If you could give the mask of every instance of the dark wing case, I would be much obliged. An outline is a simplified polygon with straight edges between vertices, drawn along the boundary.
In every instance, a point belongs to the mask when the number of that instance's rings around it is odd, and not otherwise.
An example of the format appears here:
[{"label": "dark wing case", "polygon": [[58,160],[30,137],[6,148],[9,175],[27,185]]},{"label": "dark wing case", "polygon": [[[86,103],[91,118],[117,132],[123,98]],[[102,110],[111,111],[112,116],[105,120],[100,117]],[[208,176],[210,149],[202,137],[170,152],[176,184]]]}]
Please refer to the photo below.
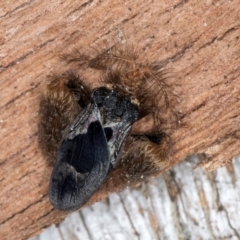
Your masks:
[{"label": "dark wing case", "polygon": [[127,98],[121,96],[118,92],[101,87],[93,91],[91,97],[92,101],[77,117],[68,130],[60,148],[50,181],[49,196],[51,202],[56,209],[63,211],[72,211],[78,209],[83,206],[100,187],[109,173],[114,167],[118,161],[121,150],[124,145],[133,123],[138,117],[138,112],[137,107],[130,102]]},{"label": "dark wing case", "polygon": [[61,145],[52,174],[50,183],[49,194],[50,201],[56,209],[64,211],[71,211],[79,209],[83,205],[85,204],[94,193],[101,185],[107,176],[110,166],[108,146],[106,137],[101,123],[98,121],[91,122],[86,133],[78,134],[72,139],[67,138]]}]

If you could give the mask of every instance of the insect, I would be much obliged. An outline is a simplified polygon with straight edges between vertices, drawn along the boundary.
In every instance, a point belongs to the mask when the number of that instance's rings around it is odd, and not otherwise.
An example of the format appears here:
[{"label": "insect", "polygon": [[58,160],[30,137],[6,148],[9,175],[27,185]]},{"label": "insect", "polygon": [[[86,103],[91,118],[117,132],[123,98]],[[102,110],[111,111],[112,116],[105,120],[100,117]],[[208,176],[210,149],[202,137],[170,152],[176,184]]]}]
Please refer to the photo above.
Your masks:
[{"label": "insect", "polygon": [[[167,134],[163,129],[167,122],[171,122],[171,116],[176,115],[171,106],[172,102],[171,87],[165,82],[164,73],[156,63],[151,64],[139,62],[137,52],[130,48],[114,47],[105,51],[99,52],[94,56],[83,54],[77,51],[73,54],[63,56],[68,64],[75,65],[79,68],[85,67],[100,70],[102,74],[100,81],[103,86],[91,90],[84,83],[73,71],[68,71],[62,74],[50,76],[43,92],[40,107],[39,142],[44,152],[52,162],[56,158],[50,182],[49,197],[54,208],[64,211],[71,211],[81,208],[92,196],[98,190],[110,188],[119,185],[126,185],[132,181],[137,181],[159,171],[168,165],[168,148],[169,144]],[[130,133],[133,123],[151,114],[153,123],[149,130],[135,134]]]}]

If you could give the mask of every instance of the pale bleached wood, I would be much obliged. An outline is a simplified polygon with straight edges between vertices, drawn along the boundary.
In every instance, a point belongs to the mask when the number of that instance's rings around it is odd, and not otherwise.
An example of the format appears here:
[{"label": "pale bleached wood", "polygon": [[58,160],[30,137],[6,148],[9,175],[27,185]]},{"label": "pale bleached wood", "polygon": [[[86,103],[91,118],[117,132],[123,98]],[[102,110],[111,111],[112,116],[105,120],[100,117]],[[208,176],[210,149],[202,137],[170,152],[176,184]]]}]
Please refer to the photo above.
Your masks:
[{"label": "pale bleached wood", "polygon": [[[80,49],[101,44],[104,39],[124,42],[123,33],[128,44],[136,44],[143,53],[142,58],[161,61],[162,66],[172,70],[176,76],[175,80],[180,84],[178,92],[180,98],[176,108],[183,113],[182,122],[187,126],[172,132],[173,150],[170,167],[192,154],[205,153],[210,157],[201,164],[207,170],[212,170],[227,163],[240,152],[239,129],[240,116],[239,85],[240,68],[239,61],[240,47],[239,40],[240,30],[239,10],[240,6],[237,1],[165,1],[132,1],[128,3],[119,0],[115,1],[24,1],[0,2],[0,60],[1,82],[0,91],[1,95],[0,114],[0,177],[0,231],[2,239],[25,239],[38,233],[41,229],[61,220],[66,216],[52,209],[47,197],[48,182],[51,171],[42,155],[37,142],[37,128],[39,99],[46,75],[50,72],[63,69],[63,63],[59,61],[58,55],[63,52],[68,52],[76,46]],[[94,196],[93,201],[106,197],[107,193],[101,193]]]},{"label": "pale bleached wood", "polygon": [[91,240],[106,239],[123,240],[127,239],[138,240],[155,240],[159,239],[163,240],[168,239],[174,240],[217,239],[232,239],[236,240],[240,238],[240,223],[239,219],[240,209],[239,201],[240,195],[240,181],[239,177],[240,165],[240,158],[234,160],[232,166],[222,168],[210,173],[200,169],[192,170],[192,168],[198,161],[195,157],[179,164],[169,171],[158,177],[144,184],[139,188],[128,189],[119,194],[115,193],[110,195],[108,199],[104,201],[85,208],[80,211],[73,214],[57,227],[53,226],[31,240],[67,240],[71,239],[80,240]]}]

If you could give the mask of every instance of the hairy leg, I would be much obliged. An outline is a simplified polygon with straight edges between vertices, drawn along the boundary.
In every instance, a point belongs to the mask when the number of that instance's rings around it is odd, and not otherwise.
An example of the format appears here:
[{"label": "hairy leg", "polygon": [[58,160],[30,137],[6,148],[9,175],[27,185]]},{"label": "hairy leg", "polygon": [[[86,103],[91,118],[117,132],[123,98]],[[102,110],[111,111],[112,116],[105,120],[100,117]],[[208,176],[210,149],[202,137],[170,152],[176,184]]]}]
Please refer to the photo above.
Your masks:
[{"label": "hairy leg", "polygon": [[115,169],[111,172],[100,190],[108,191],[111,189],[121,190],[127,186],[131,186],[161,172],[166,169],[169,164],[169,140],[167,136],[163,133],[154,134],[156,135],[149,135],[149,134],[134,136],[129,137],[119,160],[118,164]]},{"label": "hairy leg", "polygon": [[50,161],[50,165],[54,163],[60,144],[64,136],[66,130],[80,112],[81,112],[82,108],[87,102],[90,97],[90,93],[79,78],[71,72],[67,72],[61,75],[55,75],[49,76],[45,85],[40,103],[39,116],[40,114],[39,129],[39,143],[41,148]]}]

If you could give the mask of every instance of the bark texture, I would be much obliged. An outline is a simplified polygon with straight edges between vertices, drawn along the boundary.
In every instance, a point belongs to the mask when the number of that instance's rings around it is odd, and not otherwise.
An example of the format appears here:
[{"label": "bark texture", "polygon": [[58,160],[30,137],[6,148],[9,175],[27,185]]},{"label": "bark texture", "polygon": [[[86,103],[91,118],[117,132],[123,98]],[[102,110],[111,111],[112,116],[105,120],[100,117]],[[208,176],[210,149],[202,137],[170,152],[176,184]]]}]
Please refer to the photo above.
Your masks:
[{"label": "bark texture", "polygon": [[[240,153],[240,100],[240,46],[239,42],[240,32],[239,5],[237,1],[214,0],[200,1],[142,1],[123,2],[119,0],[113,1],[53,1],[22,0],[9,2],[0,1],[0,72],[1,82],[0,91],[1,95],[0,112],[0,187],[1,191],[0,204],[0,227],[1,239],[25,239],[36,234],[44,228],[63,219],[66,215],[54,210],[48,201],[47,192],[51,170],[40,150],[37,141],[39,100],[46,75],[53,71],[62,71],[65,66],[58,58],[59,54],[69,52],[75,47],[82,49],[91,46],[101,45],[105,39],[112,41],[136,45],[143,53],[143,59],[160,62],[162,66],[174,73],[175,80],[179,85],[178,93],[179,101],[175,106],[182,114],[182,122],[184,126],[172,132],[172,152],[170,168],[191,154],[201,154],[208,157],[197,164],[210,171],[227,164]],[[94,195],[92,203],[107,196],[107,192]]]}]

